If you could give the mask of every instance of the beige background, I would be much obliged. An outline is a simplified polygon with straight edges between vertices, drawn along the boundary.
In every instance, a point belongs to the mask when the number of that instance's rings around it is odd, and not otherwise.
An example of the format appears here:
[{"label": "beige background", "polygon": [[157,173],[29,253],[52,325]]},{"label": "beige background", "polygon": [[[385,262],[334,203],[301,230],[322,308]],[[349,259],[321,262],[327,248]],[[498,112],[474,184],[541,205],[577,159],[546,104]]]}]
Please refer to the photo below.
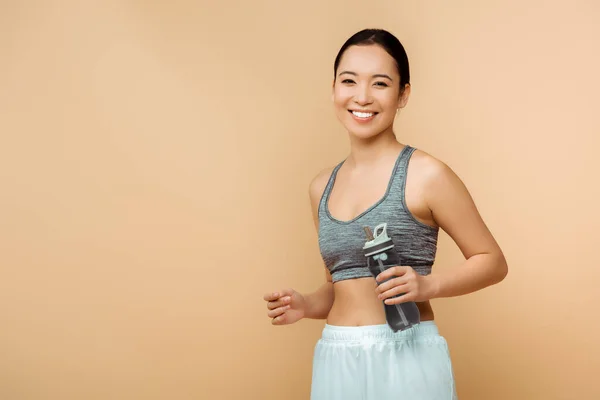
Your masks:
[{"label": "beige background", "polygon": [[[434,301],[438,324],[450,343],[461,400],[600,399],[599,251],[597,229],[600,223],[598,94],[600,90],[600,4],[594,1],[458,1],[298,1],[106,2],[0,1],[0,399],[308,399],[312,351],[324,321],[306,321],[284,328],[270,326],[262,293],[287,286],[310,292],[323,282],[323,271],[308,203],[308,183],[318,170],[338,162],[348,151],[347,136],[334,116],[330,101],[333,58],[345,39],[364,27],[383,27],[395,33],[406,46],[411,63],[413,94],[396,127],[401,141],[423,149],[445,161],[462,177],[509,260],[510,274],[501,285],[464,297]],[[461,260],[459,250],[442,234],[436,268],[450,268]]]}]

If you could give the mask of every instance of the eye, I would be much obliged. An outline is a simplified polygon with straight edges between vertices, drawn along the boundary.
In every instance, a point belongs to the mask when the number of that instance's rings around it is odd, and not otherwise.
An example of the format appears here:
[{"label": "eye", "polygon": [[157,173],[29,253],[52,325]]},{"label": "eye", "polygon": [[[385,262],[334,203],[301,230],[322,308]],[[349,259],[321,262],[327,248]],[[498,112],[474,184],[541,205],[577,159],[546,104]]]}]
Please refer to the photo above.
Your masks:
[{"label": "eye", "polygon": [[345,79],[341,81],[343,82],[341,83],[349,84],[354,83],[354,81],[350,79]]},{"label": "eye", "polygon": [[375,85],[377,86],[384,87],[388,87],[389,85],[384,82],[380,81],[381,82],[376,82]]}]

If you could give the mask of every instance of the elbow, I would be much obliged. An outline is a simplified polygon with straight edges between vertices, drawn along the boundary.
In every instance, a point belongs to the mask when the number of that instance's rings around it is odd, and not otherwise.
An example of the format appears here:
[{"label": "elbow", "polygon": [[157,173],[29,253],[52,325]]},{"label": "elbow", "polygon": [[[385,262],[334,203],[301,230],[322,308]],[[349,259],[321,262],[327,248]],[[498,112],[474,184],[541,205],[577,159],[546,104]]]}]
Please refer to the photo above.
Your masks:
[{"label": "elbow", "polygon": [[508,274],[508,267],[507,262],[503,254],[500,254],[497,261],[495,271],[495,280],[494,278],[496,284],[501,282],[505,279]]}]

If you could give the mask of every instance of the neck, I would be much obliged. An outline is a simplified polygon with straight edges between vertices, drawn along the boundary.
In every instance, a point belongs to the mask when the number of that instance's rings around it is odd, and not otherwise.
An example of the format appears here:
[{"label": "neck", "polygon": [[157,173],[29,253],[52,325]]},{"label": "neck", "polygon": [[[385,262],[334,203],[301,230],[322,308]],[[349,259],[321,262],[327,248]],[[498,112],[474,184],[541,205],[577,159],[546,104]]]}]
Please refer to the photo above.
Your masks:
[{"label": "neck", "polygon": [[350,135],[350,154],[345,162],[351,166],[367,166],[372,165],[384,158],[390,156],[396,156],[400,150],[405,146],[398,142],[392,129],[391,128],[371,138],[365,139],[358,138],[354,136]]}]

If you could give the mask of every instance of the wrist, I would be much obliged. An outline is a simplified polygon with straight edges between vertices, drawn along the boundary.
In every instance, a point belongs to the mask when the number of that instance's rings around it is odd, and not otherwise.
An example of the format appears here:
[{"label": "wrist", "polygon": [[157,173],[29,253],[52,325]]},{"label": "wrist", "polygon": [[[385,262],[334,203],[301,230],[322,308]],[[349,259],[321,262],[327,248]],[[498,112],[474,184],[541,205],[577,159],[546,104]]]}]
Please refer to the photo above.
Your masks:
[{"label": "wrist", "polygon": [[333,302],[333,289],[332,284],[329,282],[321,286],[317,291],[302,296],[303,299],[302,304],[303,318],[314,319],[322,319],[327,318]]},{"label": "wrist", "polygon": [[441,296],[441,279],[439,275],[437,274],[430,274],[425,277],[429,283],[428,288],[428,297],[429,299],[433,299],[437,298]]},{"label": "wrist", "polygon": [[302,318],[306,318],[309,319],[313,317],[311,317],[312,303],[312,298],[311,294],[299,294],[302,298]]}]

